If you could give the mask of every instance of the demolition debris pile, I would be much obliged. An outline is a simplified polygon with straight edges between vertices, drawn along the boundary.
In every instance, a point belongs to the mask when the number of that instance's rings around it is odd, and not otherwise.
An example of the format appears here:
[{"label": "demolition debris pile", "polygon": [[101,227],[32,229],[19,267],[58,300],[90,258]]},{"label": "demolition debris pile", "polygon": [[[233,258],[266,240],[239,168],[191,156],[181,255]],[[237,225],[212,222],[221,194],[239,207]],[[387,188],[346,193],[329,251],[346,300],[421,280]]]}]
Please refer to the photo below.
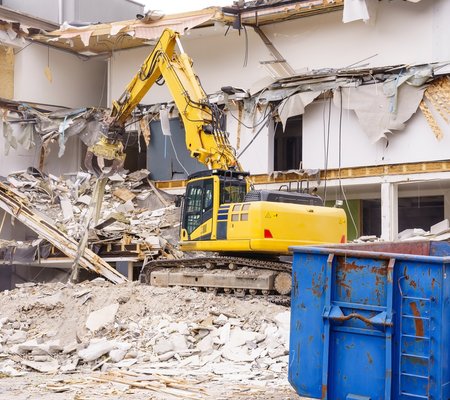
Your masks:
[{"label": "demolition debris pile", "polygon": [[92,281],[76,285],[57,283],[37,285],[30,283],[21,284],[17,289],[0,293],[0,334],[1,350],[0,373],[9,376],[20,376],[32,372],[67,374],[96,372],[108,375],[108,381],[118,376],[140,376],[156,374],[160,377],[184,377],[188,379],[206,379],[251,382],[257,385],[274,385],[285,379],[288,357],[289,310],[283,306],[272,304],[261,298],[247,300],[210,294],[182,288],[160,288],[132,283],[113,285],[100,277]]},{"label": "demolition debris pile", "polygon": [[[174,196],[157,190],[148,178],[149,173],[146,169],[130,173],[117,173],[107,179],[103,196],[95,197],[94,192],[96,178],[87,173],[81,172],[66,175],[61,178],[51,175],[45,175],[32,167],[25,171],[12,174],[7,177],[8,184],[21,198],[25,198],[32,209],[44,217],[48,222],[77,241],[81,241],[88,228],[88,245],[94,249],[109,243],[134,244],[146,255],[178,258],[183,254],[174,248],[177,241],[179,225],[179,213],[174,204]],[[101,204],[97,204],[98,199],[102,199]],[[98,215],[92,212],[98,209]],[[94,226],[90,221],[96,221]]]}]

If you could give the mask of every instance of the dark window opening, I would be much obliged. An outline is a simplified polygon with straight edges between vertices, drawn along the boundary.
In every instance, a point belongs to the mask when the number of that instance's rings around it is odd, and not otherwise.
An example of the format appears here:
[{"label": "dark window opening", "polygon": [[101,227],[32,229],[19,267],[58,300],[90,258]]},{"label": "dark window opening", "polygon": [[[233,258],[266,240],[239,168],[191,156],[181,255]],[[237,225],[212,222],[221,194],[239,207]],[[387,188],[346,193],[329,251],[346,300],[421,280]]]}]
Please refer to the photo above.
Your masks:
[{"label": "dark window opening", "polygon": [[[444,196],[428,196],[426,197],[407,197],[398,199],[398,231],[401,232],[406,229],[420,228],[428,232],[431,226],[443,220],[444,218]],[[363,219],[362,224],[362,235],[375,235],[379,237],[381,234],[381,200],[375,199],[373,200],[362,200]]]},{"label": "dark window opening", "polygon": [[288,119],[284,131],[281,122],[277,123],[275,131],[274,144],[274,170],[279,171],[283,171],[291,169],[300,169],[302,160],[302,117],[300,114],[299,116],[295,116]]},{"label": "dark window opening", "polygon": [[147,168],[147,147],[143,135],[139,135],[137,131],[131,131],[126,133],[124,141],[124,150],[126,154],[124,165],[124,169],[132,172]]}]

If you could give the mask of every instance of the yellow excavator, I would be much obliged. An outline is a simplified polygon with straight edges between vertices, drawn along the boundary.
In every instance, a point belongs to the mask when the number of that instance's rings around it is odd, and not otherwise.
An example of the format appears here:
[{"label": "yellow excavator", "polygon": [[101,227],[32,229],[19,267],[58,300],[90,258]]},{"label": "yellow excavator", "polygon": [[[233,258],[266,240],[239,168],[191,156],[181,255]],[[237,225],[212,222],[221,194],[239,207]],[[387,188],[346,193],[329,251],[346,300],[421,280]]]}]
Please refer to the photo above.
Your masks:
[{"label": "yellow excavator", "polygon": [[[210,291],[234,292],[238,294],[255,293],[288,295],[291,287],[291,267],[289,262],[280,261],[280,256],[289,254],[289,246],[341,243],[346,241],[347,224],[344,210],[333,207],[325,207],[320,197],[301,191],[275,190],[256,190],[252,187],[249,174],[243,170],[221,124],[220,112],[215,104],[211,104],[193,69],[191,59],[184,53],[178,33],[166,28],[150,54],[118,100],[114,102],[101,139],[98,143],[88,149],[85,162],[87,168],[98,176],[106,176],[120,168],[125,158],[120,138],[127,120],[135,108],[154,83],[164,79],[177,107],[184,126],[186,146],[192,156],[209,169],[189,175],[182,207],[180,241],[181,251],[216,252],[206,256],[186,258],[178,260],[154,260],[144,265],[140,275],[145,281],[154,285],[167,286],[179,285],[205,288]],[[109,166],[105,168],[105,159],[109,161]]]}]

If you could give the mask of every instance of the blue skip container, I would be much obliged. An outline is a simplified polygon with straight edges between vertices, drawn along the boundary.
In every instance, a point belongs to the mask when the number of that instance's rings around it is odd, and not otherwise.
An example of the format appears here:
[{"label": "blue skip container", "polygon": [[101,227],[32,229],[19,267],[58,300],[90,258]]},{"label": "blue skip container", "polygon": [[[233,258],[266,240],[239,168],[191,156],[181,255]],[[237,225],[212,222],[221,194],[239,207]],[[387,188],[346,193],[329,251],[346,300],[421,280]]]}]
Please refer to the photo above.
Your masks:
[{"label": "blue skip container", "polygon": [[422,242],[385,243],[323,247],[293,247],[293,286],[291,296],[291,322],[289,364],[289,381],[299,395],[330,400],[412,400],[425,399],[450,400],[450,287],[447,272],[450,261],[450,245],[446,242]]}]

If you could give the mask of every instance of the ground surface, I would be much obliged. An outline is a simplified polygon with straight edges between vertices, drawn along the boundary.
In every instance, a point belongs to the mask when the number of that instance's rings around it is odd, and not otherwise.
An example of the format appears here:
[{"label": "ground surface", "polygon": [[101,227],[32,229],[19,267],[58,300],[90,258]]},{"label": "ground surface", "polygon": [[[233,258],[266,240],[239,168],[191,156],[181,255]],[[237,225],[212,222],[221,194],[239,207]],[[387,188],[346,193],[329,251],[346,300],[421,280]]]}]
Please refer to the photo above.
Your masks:
[{"label": "ground surface", "polygon": [[243,299],[180,288],[159,288],[133,283],[114,285],[98,279],[76,285],[60,283],[38,284],[25,284],[14,290],[0,293],[0,399],[92,400],[97,399],[268,399],[278,400],[299,399],[287,381],[288,348],[290,308],[273,304],[261,297]]},{"label": "ground surface", "polygon": [[[104,375],[100,373],[49,376],[36,373],[31,373],[25,377],[0,379],[0,400],[36,400],[40,399],[51,400],[94,400],[98,399],[119,400],[139,400],[144,399],[148,400],[175,399],[187,399],[190,397],[176,397],[169,394],[155,392],[147,389],[131,388],[126,389],[110,383],[98,383],[93,379]],[[292,390],[287,382],[279,386],[262,388],[257,386],[248,386],[230,382],[225,384],[212,380],[207,380],[200,385],[205,390],[200,393],[193,393],[191,399],[215,399],[219,400],[234,399],[277,400],[296,400],[307,399],[300,397]]]}]

